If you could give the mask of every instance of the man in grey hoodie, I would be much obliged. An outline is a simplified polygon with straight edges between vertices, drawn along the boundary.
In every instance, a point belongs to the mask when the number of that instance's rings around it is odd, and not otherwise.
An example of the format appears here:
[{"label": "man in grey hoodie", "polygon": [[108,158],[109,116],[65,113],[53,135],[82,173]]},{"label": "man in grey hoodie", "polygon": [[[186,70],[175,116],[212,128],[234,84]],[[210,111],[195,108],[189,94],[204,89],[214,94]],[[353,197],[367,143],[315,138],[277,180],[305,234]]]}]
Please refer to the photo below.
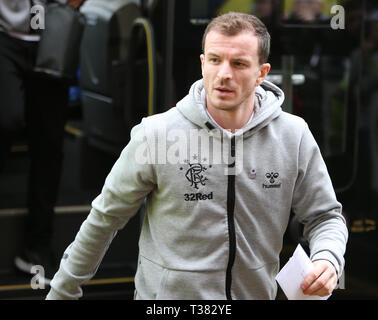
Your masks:
[{"label": "man in grey hoodie", "polygon": [[344,255],[347,238],[347,229],[326,168],[318,147],[306,123],[300,118],[283,112],[281,107],[284,97],[282,90],[264,79],[271,68],[267,61],[270,45],[270,37],[264,25],[254,16],[236,13],[229,13],[214,19],[205,30],[201,59],[203,78],[192,85],[188,95],[167,112],[146,118],[132,130],[131,139],[107,177],[101,193],[92,203],[92,209],[73,242],[65,251],[58,271],[55,275],[47,299],[78,299],[82,294],[81,285],[93,276],[114,236],[138,210],[146,198],[146,211],[139,241],[139,258],[135,281],[135,299],[275,299],[277,291],[275,277],[279,270],[279,255],[292,209],[304,225],[304,235],[308,239],[314,268],[302,284],[304,294],[324,296],[331,293],[344,266]]}]

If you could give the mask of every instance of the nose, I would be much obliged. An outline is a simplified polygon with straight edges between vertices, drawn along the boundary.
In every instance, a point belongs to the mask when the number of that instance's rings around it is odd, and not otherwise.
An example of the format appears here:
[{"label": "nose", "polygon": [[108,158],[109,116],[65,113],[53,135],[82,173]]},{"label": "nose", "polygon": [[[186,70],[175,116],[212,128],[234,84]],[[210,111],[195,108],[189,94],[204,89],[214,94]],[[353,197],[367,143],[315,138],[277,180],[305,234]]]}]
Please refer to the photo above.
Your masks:
[{"label": "nose", "polygon": [[224,61],[220,64],[218,73],[217,75],[220,81],[221,80],[227,80],[232,79],[232,74],[233,74],[231,65],[230,64],[228,61]]}]

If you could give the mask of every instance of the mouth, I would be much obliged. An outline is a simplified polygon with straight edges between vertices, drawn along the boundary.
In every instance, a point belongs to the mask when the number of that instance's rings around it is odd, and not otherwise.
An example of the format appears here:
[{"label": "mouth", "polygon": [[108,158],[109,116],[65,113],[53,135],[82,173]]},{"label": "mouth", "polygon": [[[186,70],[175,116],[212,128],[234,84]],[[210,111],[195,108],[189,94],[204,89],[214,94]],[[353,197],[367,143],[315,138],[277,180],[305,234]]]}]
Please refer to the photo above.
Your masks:
[{"label": "mouth", "polygon": [[215,90],[218,94],[223,95],[229,95],[233,94],[234,90],[231,89],[226,87],[216,87]]}]

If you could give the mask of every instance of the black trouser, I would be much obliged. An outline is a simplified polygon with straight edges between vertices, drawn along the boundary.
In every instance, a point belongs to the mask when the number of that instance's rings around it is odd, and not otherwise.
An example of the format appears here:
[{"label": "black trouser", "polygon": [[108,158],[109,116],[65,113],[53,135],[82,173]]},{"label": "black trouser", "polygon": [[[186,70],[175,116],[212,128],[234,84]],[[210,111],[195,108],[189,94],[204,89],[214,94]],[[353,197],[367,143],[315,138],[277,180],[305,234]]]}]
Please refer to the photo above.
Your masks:
[{"label": "black trouser", "polygon": [[15,137],[26,128],[30,158],[30,168],[28,186],[28,197],[27,201],[29,212],[26,227],[26,243],[31,247],[37,247],[49,245],[51,240],[54,209],[56,203],[62,164],[64,127],[68,102],[68,85],[54,79],[48,79],[31,71],[35,60],[37,44],[12,38],[5,34],[0,32],[0,173],[1,171],[1,163],[7,155],[10,145]]}]

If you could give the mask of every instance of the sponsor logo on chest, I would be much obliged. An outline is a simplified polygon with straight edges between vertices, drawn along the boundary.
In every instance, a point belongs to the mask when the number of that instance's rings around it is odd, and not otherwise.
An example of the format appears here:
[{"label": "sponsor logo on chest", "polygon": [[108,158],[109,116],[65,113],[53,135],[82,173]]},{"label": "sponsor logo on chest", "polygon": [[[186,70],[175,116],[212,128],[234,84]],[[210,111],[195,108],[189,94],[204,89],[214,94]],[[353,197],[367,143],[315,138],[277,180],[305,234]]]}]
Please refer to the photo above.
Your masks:
[{"label": "sponsor logo on chest", "polygon": [[[206,182],[209,180],[205,174],[207,170],[212,168],[211,164],[207,165],[196,162],[191,162],[188,160],[185,161],[187,168],[183,166],[180,167],[180,171],[184,171],[185,172],[184,176],[189,183],[190,181],[190,187],[194,188],[198,191],[200,186],[206,186]],[[196,201],[213,200],[213,190],[209,193],[196,192],[190,193],[184,193],[184,201]],[[197,156],[193,156],[193,160],[197,160]]]}]

